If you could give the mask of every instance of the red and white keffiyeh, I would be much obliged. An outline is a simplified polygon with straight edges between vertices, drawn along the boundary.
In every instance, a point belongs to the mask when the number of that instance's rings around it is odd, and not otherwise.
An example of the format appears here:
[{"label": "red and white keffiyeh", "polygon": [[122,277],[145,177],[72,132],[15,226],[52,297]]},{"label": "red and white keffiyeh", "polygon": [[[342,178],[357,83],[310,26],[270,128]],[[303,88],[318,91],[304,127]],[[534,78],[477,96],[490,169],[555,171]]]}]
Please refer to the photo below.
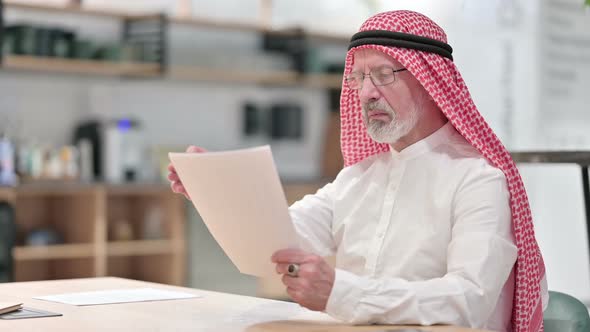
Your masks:
[{"label": "red and white keffiyeh", "polygon": [[[369,44],[355,47],[347,52],[344,75],[350,74],[353,63],[353,55],[356,50],[369,48],[380,51],[394,58],[408,69],[424,87],[454,127],[496,167],[502,170],[506,177],[510,194],[513,230],[518,251],[517,261],[515,267],[516,280],[512,321],[514,332],[537,332],[543,330],[542,296],[542,283],[545,276],[545,266],[535,237],[532,218],[528,200],[522,180],[514,162],[506,149],[480,114],[473,102],[467,87],[454,63],[450,60],[437,54],[410,49]],[[345,166],[354,164],[372,155],[389,150],[390,145],[377,143],[370,138],[362,119],[361,106],[357,91],[349,89],[343,83],[340,103],[341,121],[341,148]],[[446,34],[438,25],[424,15],[410,11],[392,11],[378,14],[368,19],[358,31],[383,30],[411,34],[426,37],[447,43]]]}]

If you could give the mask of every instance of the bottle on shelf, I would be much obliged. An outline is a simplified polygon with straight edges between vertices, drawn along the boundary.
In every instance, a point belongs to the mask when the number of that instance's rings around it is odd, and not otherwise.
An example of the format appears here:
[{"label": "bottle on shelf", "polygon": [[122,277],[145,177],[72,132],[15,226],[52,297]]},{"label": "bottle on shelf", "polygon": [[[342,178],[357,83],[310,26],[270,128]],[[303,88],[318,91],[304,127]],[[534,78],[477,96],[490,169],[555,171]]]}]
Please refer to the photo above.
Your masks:
[{"label": "bottle on shelf", "polygon": [[0,186],[14,186],[17,184],[17,180],[14,163],[15,157],[15,153],[14,146],[11,140],[4,134],[0,134]]}]

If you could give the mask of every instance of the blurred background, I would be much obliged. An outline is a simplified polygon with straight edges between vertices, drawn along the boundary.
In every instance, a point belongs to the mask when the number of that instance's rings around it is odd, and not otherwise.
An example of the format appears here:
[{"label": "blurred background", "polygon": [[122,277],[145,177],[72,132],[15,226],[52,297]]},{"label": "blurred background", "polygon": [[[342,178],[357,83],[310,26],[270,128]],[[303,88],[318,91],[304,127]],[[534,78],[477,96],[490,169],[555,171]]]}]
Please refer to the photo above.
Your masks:
[{"label": "blurred background", "polygon": [[171,194],[165,179],[168,151],[183,151],[190,143],[215,151],[270,144],[289,203],[312,192],[333,178],[341,167],[338,109],[342,72],[348,40],[366,18],[377,12],[396,9],[416,10],[434,19],[447,33],[458,66],[481,113],[517,160],[531,201],[537,237],[545,259],[550,289],[570,293],[590,305],[587,166],[590,162],[590,5],[583,0],[395,0],[216,0],[81,0],[5,0],[2,7],[0,96],[0,282],[112,275],[243,294],[281,298],[285,296],[275,280],[259,280],[239,273],[213,239],[192,205],[181,197]]}]

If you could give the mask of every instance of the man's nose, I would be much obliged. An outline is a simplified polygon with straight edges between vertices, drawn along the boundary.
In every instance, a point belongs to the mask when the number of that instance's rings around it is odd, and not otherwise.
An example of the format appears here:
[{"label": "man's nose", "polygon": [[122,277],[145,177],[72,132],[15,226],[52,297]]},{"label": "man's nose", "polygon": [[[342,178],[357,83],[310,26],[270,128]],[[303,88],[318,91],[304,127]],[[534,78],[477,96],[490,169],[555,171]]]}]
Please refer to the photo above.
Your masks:
[{"label": "man's nose", "polygon": [[379,99],[380,95],[380,91],[378,89],[373,83],[369,76],[368,75],[364,77],[362,87],[359,91],[359,96],[361,103],[365,103]]}]

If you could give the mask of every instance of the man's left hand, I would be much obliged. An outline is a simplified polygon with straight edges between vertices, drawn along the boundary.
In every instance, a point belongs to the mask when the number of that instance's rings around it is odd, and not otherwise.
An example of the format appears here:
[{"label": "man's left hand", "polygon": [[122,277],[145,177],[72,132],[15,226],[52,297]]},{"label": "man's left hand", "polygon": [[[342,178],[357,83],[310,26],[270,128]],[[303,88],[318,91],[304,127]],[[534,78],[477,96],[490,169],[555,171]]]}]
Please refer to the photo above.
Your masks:
[{"label": "man's left hand", "polygon": [[[276,269],[277,273],[283,274],[282,281],[287,288],[287,292],[298,304],[311,310],[321,311],[325,309],[330,294],[335,280],[335,271],[322,257],[297,249],[284,249],[274,253],[271,258],[272,262],[276,263]],[[287,274],[289,264],[298,264],[299,268],[297,277],[293,277]]]}]

